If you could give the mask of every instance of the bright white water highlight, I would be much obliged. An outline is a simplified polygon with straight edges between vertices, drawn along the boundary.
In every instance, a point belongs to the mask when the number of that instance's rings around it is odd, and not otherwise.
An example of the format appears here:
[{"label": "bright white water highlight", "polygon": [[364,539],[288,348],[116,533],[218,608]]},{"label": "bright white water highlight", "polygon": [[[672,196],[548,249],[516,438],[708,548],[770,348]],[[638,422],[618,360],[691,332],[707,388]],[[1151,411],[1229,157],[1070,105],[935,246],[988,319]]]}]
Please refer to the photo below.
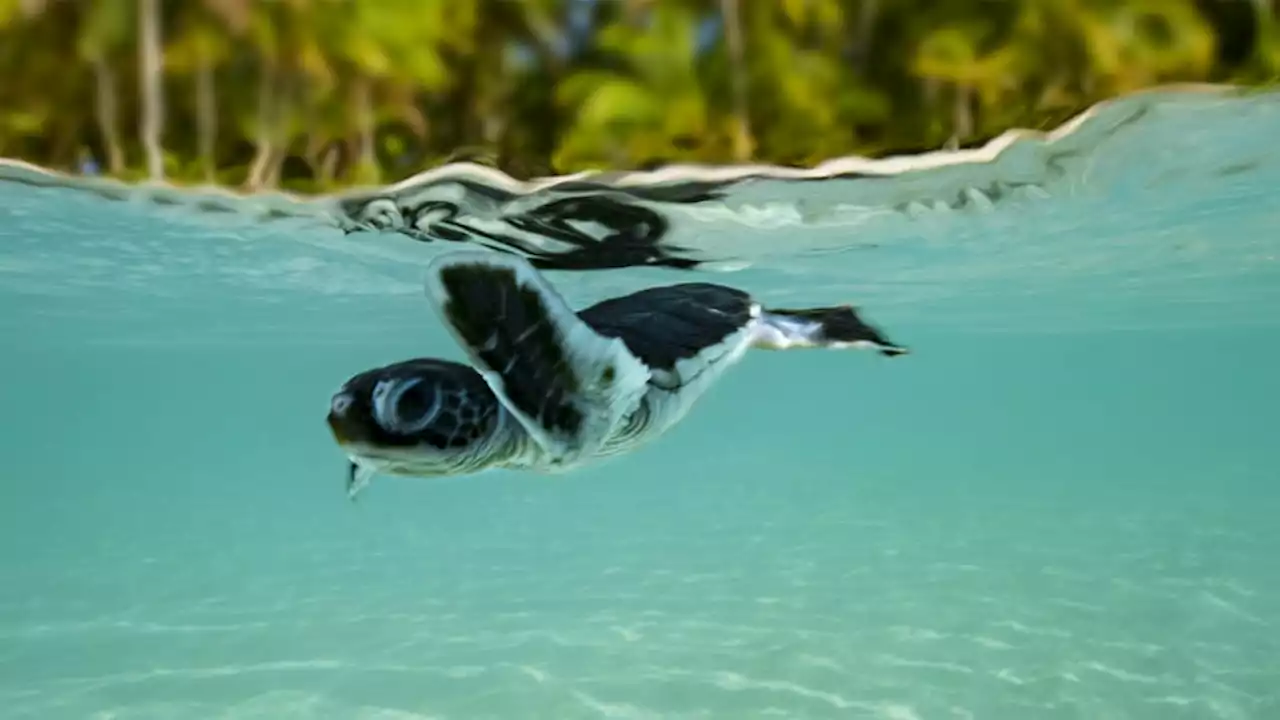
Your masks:
[{"label": "bright white water highlight", "polygon": [[[1050,135],[1013,134],[980,150],[878,161],[838,160],[818,170],[692,168],[518,182],[474,165],[441,168],[395,187],[317,199],[130,186],[0,164],[0,637],[0,715],[6,718],[557,718],[754,718],[1266,720],[1280,715],[1280,445],[1280,231],[1280,96],[1178,88],[1109,102]],[[322,423],[331,392],[353,372],[417,355],[462,356],[424,303],[422,266],[437,253],[473,244],[535,257],[576,308],[627,289],[694,279],[736,284],[781,307],[853,303],[914,354],[887,362],[867,352],[789,352],[752,354],[715,386],[674,433],[602,467],[552,479],[507,472],[443,482],[376,481],[354,506],[345,499],[343,461]]]}]

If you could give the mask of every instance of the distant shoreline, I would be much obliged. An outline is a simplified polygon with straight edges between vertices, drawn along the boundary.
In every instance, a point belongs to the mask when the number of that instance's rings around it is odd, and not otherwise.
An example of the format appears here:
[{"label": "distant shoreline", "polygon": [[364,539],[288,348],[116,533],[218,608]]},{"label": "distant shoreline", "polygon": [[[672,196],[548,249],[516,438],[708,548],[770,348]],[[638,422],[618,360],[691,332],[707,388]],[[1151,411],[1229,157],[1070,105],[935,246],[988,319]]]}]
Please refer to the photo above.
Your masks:
[{"label": "distant shoreline", "polygon": [[759,163],[735,164],[705,164],[674,162],[650,169],[588,170],[551,176],[515,177],[496,167],[467,161],[448,163],[426,169],[395,182],[377,185],[357,184],[339,185],[316,193],[284,187],[249,191],[238,185],[212,184],[169,178],[159,182],[143,179],[131,181],[106,174],[82,174],[49,168],[17,158],[0,158],[0,182],[15,182],[44,187],[76,187],[114,196],[140,192],[164,196],[175,193],[234,198],[273,197],[299,202],[372,195],[425,184],[442,175],[465,175],[514,193],[529,193],[564,183],[582,181],[620,187],[678,181],[722,182],[751,177],[785,180],[814,180],[849,174],[890,175],[951,165],[990,161],[1008,146],[1023,139],[1053,142],[1064,138],[1104,110],[1145,97],[1219,94],[1225,98],[1272,95],[1280,99],[1280,89],[1223,84],[1179,83],[1148,88],[1097,103],[1050,130],[1011,128],[975,146],[870,156],[855,155],[832,158],[810,167],[796,167]]}]

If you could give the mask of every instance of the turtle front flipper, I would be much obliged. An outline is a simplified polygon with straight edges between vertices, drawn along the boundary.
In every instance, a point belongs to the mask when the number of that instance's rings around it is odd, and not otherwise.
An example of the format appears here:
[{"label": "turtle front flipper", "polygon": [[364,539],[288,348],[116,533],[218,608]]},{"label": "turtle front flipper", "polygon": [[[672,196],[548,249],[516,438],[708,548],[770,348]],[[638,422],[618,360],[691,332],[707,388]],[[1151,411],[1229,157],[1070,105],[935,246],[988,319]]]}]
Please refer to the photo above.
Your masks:
[{"label": "turtle front flipper", "polygon": [[426,287],[444,322],[502,402],[556,464],[569,464],[597,452],[622,419],[634,411],[647,389],[650,369],[630,352],[621,340],[604,337],[582,321],[531,265],[521,257],[481,252],[461,252],[441,256],[430,265]]},{"label": "turtle front flipper", "polygon": [[363,466],[353,462],[349,462],[348,475],[346,486],[348,499],[354,502],[359,494],[370,482],[375,474],[375,470],[368,466]]}]

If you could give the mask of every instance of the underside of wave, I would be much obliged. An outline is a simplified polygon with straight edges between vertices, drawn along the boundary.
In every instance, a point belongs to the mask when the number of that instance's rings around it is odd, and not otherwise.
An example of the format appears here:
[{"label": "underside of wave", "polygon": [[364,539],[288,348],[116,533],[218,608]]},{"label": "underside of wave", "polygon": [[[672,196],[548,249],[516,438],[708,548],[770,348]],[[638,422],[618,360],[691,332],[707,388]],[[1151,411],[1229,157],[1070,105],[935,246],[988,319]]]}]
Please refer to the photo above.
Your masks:
[{"label": "underside of wave", "polygon": [[[980,147],[874,159],[851,157],[833,159],[809,170],[759,165],[721,166],[676,165],[638,172],[589,172],[520,181],[493,168],[467,163],[444,165],[391,185],[316,197],[270,192],[244,194],[217,187],[179,187],[162,183],[137,183],[60,173],[15,160],[0,160],[0,194],[5,184],[90,193],[103,199],[160,208],[216,223],[218,217],[256,224],[295,225],[299,232],[332,231],[364,243],[388,233],[430,244],[469,244],[524,255],[543,269],[592,270],[627,267],[733,269],[778,252],[828,250],[807,243],[808,228],[844,228],[835,243],[846,248],[883,239],[885,226],[932,217],[989,213],[1007,207],[1123,187],[1153,186],[1176,179],[1239,174],[1276,160],[1280,95],[1223,86],[1176,86],[1151,90],[1100,103],[1053,131],[1012,130]],[[1267,121],[1255,122],[1264,109]]]}]

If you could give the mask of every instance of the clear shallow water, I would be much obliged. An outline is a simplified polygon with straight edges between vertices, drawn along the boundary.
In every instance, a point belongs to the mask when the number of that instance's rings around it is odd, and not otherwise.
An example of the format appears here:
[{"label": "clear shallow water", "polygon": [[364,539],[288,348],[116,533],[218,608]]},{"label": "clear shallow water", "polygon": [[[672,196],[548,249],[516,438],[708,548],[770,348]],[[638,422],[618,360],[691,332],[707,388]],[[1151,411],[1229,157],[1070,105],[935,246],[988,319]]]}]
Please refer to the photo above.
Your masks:
[{"label": "clear shallow water", "polygon": [[[343,464],[322,423],[329,393],[353,371],[418,354],[460,357],[421,298],[423,261],[456,246],[385,231],[342,234],[333,202],[227,197],[223,213],[147,201],[143,189],[113,203],[80,179],[34,188],[29,169],[1,168],[0,264],[5,477],[0,496],[0,715],[17,718],[595,718],[1267,718],[1280,716],[1280,495],[1276,489],[1280,340],[1280,153],[1280,105],[1273,96],[1230,98],[1199,94],[1139,97],[1105,107],[1053,141],[1021,140],[993,159],[882,177],[799,182],[770,177],[718,187],[723,196],[691,205],[622,197],[670,222],[649,255],[705,260],[703,270],[650,267],[549,273],[575,305],[649,284],[699,277],[740,285],[775,303],[855,302],[916,354],[892,361],[858,353],[764,353],[747,359],[669,436],[639,453],[566,477],[496,474],[441,482],[379,480],[354,507],[342,496]],[[454,193],[456,224],[515,238],[512,221],[563,197],[546,188],[495,204]],[[1032,184],[1018,192],[991,192],[995,177]],[[268,202],[295,209],[288,219],[263,218]],[[605,239],[636,229],[614,217]],[[450,172],[499,183],[475,168]]]}]

